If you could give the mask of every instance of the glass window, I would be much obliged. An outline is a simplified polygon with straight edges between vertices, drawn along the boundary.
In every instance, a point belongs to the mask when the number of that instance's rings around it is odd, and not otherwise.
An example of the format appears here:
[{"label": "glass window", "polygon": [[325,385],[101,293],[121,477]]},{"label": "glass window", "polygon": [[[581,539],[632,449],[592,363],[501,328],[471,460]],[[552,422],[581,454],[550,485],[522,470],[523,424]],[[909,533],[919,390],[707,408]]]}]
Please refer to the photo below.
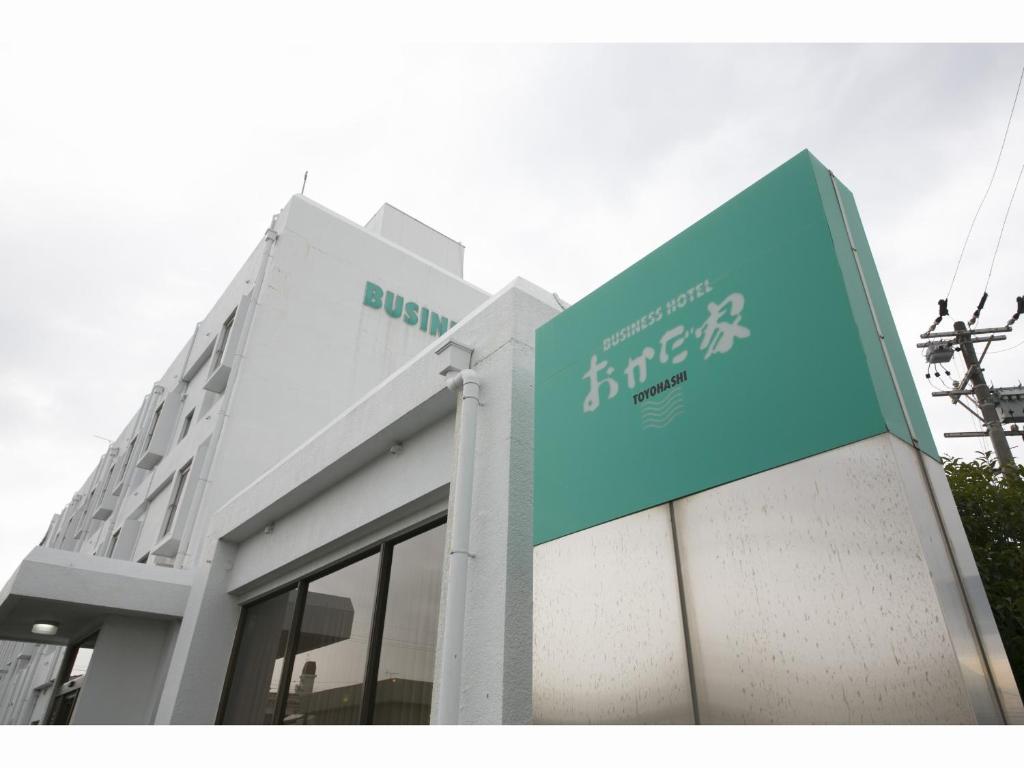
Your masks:
[{"label": "glass window", "polygon": [[283,722],[287,724],[323,725],[354,724],[359,722],[377,586],[380,555],[376,554],[309,583],[289,689],[289,698]]},{"label": "glass window", "polygon": [[235,310],[233,310],[224,322],[214,351],[213,360],[211,367],[211,371],[215,370],[222,362],[223,356],[231,331],[235,317]]},{"label": "glass window", "polygon": [[153,438],[157,424],[159,420],[163,406],[162,402],[156,409],[148,430],[143,447],[143,451],[148,450]]},{"label": "glass window", "polygon": [[283,661],[296,603],[297,588],[247,607],[243,614],[240,641],[235,652],[231,685],[227,693],[222,722],[228,724],[273,724]]},{"label": "glass window", "polygon": [[116,547],[120,533],[120,530],[113,533],[108,550],[107,555],[108,559],[109,558],[113,557]]},{"label": "glass window", "polygon": [[179,442],[186,437],[190,429],[191,424],[195,413],[194,407],[185,417],[179,439]]},{"label": "glass window", "polygon": [[191,461],[189,461],[179,470],[176,485],[166,513],[165,520],[161,533],[161,537],[167,535],[171,530],[191,466]]},{"label": "glass window", "polygon": [[436,641],[438,628],[441,580],[446,528],[442,524],[394,546],[374,705],[373,722],[377,724],[429,724]]},{"label": "glass window", "polygon": [[[221,723],[277,723],[300,725],[376,723],[389,724],[417,724],[429,722],[440,603],[441,571],[444,559],[445,524],[436,524],[408,538],[380,543],[373,553],[321,577],[302,581],[289,594],[286,612],[283,595],[251,605],[244,611]],[[295,643],[286,643],[297,596],[300,602]],[[286,679],[285,700],[279,701],[277,681]],[[381,573],[387,574],[385,583],[379,583]]]},{"label": "glass window", "polygon": [[119,477],[119,481],[124,478],[130,462],[132,454],[133,454],[138,435],[132,437],[130,442],[126,449],[126,453],[124,462],[122,465]]},{"label": "glass window", "polygon": [[116,466],[116,462],[112,461],[112,462],[105,480],[103,486],[101,493],[101,497],[105,495],[109,487],[110,481],[114,473]]}]

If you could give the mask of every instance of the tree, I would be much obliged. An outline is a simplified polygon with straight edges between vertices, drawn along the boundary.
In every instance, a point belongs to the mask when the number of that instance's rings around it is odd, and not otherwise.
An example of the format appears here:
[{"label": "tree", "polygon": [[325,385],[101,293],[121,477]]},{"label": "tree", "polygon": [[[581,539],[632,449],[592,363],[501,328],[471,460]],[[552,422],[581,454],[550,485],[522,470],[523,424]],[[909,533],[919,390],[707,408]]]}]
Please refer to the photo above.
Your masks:
[{"label": "tree", "polygon": [[1024,690],[1024,466],[1001,473],[991,453],[984,453],[971,462],[944,456],[944,467],[1001,636],[1019,689]]}]

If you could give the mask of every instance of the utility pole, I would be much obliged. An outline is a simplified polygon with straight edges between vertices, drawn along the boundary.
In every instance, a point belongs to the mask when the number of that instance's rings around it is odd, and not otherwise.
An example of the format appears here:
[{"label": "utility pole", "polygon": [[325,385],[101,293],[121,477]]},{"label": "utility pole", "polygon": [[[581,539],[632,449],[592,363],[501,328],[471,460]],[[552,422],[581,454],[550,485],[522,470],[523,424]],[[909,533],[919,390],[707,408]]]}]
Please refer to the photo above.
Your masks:
[{"label": "utility pole", "polygon": [[[1015,471],[1016,464],[1007,439],[1008,435],[1024,437],[1017,424],[1024,423],[1024,401],[1024,387],[1002,388],[991,387],[986,380],[982,363],[992,342],[1005,340],[1013,325],[1024,312],[1024,296],[1017,298],[1017,311],[1003,327],[973,329],[962,321],[954,321],[953,332],[935,332],[936,327],[947,313],[945,300],[939,302],[940,314],[927,332],[920,336],[927,341],[916,345],[924,350],[928,364],[940,365],[950,361],[957,350],[961,353],[966,370],[962,380],[953,382],[953,389],[933,392],[933,397],[949,397],[953,403],[963,406],[985,426],[984,431],[959,432],[945,432],[944,437],[989,437],[1001,471]],[[985,293],[970,323],[976,322],[987,297]],[[980,358],[976,352],[975,343],[985,342]],[[979,411],[970,408],[963,401],[972,399]],[[1010,432],[1004,431],[1003,424],[1013,424]]]},{"label": "utility pole", "polygon": [[974,395],[979,407],[983,421],[994,449],[1000,468],[1004,470],[1015,467],[1015,462],[1003,429],[995,400],[986,380],[975,350],[970,330],[963,321],[956,321],[953,326],[957,334],[955,338],[960,348],[967,372],[959,388],[964,389],[969,381],[973,387]]}]

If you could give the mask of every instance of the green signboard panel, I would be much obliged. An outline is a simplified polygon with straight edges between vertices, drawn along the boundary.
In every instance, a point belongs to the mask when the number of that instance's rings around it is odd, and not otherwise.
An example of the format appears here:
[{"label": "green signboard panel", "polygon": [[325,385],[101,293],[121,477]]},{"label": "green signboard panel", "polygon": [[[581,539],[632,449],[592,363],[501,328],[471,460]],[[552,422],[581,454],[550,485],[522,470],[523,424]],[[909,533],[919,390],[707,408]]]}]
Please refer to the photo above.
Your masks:
[{"label": "green signboard panel", "polygon": [[[851,194],[806,150],[540,328],[537,333],[534,540],[538,544],[665,502],[888,431],[918,446],[935,457],[936,453]],[[888,345],[890,362],[886,361],[875,318]],[[897,385],[910,418],[908,426]]]}]

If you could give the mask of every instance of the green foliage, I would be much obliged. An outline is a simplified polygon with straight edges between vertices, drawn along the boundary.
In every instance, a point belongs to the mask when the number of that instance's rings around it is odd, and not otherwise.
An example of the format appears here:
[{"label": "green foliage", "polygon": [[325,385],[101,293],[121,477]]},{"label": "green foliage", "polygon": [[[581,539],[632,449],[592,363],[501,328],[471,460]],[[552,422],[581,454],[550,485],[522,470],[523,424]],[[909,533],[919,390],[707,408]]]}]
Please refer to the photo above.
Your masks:
[{"label": "green foliage", "polygon": [[992,609],[1019,688],[1024,690],[1024,466],[1002,474],[990,453],[983,453],[974,462],[944,457],[945,470]]}]

